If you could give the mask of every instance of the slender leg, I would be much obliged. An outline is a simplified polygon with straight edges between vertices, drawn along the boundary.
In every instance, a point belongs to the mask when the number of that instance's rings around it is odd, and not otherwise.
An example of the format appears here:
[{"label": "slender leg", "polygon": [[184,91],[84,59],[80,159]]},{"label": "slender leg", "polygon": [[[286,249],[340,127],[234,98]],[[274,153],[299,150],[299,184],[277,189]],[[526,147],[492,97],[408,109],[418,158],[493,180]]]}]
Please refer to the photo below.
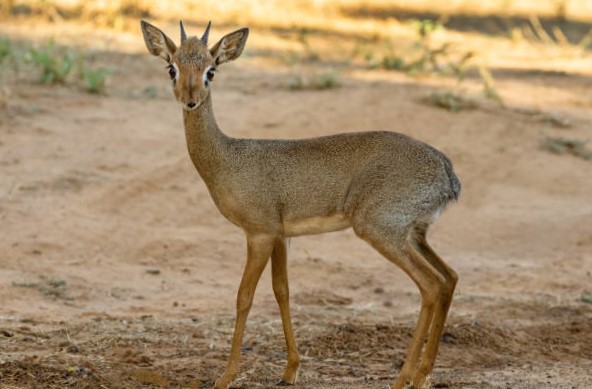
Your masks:
[{"label": "slender leg", "polygon": [[422,300],[421,307],[417,323],[405,361],[398,378],[392,386],[392,389],[402,389],[411,385],[415,374],[425,339],[433,319],[437,301],[443,285],[445,281],[443,276],[411,245],[407,241],[408,231],[404,231],[391,227],[377,227],[376,225],[361,227],[354,225],[356,232],[363,239],[367,241],[384,256],[407,273],[418,287]]},{"label": "slender leg", "polygon": [[281,381],[277,385],[292,385],[296,382],[300,361],[291,323],[291,318],[289,304],[289,292],[287,266],[287,239],[279,239],[275,244],[272,254],[272,283],[275,296],[278,303],[282,320],[283,328],[286,344],[288,361]]},{"label": "slender leg", "polygon": [[425,339],[432,323],[438,297],[443,280],[439,274],[413,249],[409,249],[409,257],[416,268],[412,270],[408,273],[418,287],[420,292],[422,302],[418,319],[405,362],[397,379],[391,389],[402,389],[410,385],[417,370],[419,361],[424,344]]},{"label": "slender leg", "polygon": [[446,286],[436,306],[433,320],[428,339],[419,369],[417,371],[413,380],[415,387],[421,387],[425,381],[427,376],[432,372],[434,365],[446,319],[451,304],[454,291],[458,278],[455,272],[434,252],[425,239],[425,234],[417,239],[417,243],[418,249],[421,253],[434,267],[438,269],[445,278],[446,282]]},{"label": "slender leg", "polygon": [[262,273],[270,257],[275,239],[275,236],[260,235],[247,237],[248,254],[246,264],[238,291],[237,300],[237,315],[233,339],[232,341],[231,352],[225,372],[215,383],[215,389],[227,389],[231,382],[235,379],[238,372],[238,365],[244,330],[248,314],[251,307],[256,287]]}]

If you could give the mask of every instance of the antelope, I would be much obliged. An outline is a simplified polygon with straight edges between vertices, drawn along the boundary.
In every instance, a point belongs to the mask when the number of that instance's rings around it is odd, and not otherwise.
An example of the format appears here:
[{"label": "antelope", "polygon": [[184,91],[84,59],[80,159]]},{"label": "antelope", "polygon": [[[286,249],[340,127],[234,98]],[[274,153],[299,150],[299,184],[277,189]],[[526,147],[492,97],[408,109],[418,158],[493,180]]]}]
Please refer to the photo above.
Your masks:
[{"label": "antelope", "polygon": [[248,28],[242,28],[224,36],[209,49],[208,43],[211,21],[200,38],[187,36],[181,20],[180,46],[176,45],[162,30],[142,20],[141,27],[148,52],[164,60],[176,100],[182,107],[185,135],[190,158],[222,215],[245,232],[247,244],[247,259],[237,295],[236,319],[230,354],[225,371],[215,382],[215,389],[227,389],[238,374],[240,350],[246,322],[260,276],[271,257],[272,288],[280,310],[287,351],[287,364],[278,385],[292,385],[296,382],[300,361],[291,322],[287,266],[288,241],[292,237],[341,230],[352,227],[355,234],[404,271],[416,285],[422,298],[418,319],[404,363],[392,389],[428,386],[458,276],[433,250],[425,239],[428,229],[448,204],[459,198],[461,186],[450,161],[443,153],[428,145],[405,135],[393,132],[370,132],[348,133],[298,140],[269,140],[232,138],[223,133],[217,124],[213,111],[211,90],[218,66],[238,58],[242,53],[249,34]]}]

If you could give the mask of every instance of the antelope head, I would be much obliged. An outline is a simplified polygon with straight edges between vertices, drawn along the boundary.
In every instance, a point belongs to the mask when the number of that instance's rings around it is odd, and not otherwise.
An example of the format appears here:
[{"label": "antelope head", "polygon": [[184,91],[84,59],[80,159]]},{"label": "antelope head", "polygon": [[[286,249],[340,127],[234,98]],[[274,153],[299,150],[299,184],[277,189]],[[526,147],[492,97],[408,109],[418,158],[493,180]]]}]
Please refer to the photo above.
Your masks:
[{"label": "antelope head", "polygon": [[208,40],[211,22],[207,26],[201,38],[193,37],[187,37],[182,20],[180,24],[180,45],[178,46],[165,34],[161,30],[147,22],[141,20],[141,27],[146,45],[150,53],[161,58],[167,63],[166,70],[172,82],[173,91],[177,100],[185,110],[191,111],[199,107],[207,98],[218,66],[226,62],[234,60],[240,56],[244,48],[249,32],[248,28],[243,28],[226,35],[208,50]]}]

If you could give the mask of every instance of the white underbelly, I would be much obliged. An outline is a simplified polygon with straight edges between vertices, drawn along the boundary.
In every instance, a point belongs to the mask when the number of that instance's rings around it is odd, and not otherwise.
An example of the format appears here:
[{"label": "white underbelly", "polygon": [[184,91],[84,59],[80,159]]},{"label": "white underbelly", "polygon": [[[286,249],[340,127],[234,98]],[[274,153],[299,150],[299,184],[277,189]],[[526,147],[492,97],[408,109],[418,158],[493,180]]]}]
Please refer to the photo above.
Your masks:
[{"label": "white underbelly", "polygon": [[349,220],[342,214],[334,214],[336,215],[325,216],[321,216],[284,221],[283,226],[285,236],[293,236],[317,234],[341,230],[351,226]]}]

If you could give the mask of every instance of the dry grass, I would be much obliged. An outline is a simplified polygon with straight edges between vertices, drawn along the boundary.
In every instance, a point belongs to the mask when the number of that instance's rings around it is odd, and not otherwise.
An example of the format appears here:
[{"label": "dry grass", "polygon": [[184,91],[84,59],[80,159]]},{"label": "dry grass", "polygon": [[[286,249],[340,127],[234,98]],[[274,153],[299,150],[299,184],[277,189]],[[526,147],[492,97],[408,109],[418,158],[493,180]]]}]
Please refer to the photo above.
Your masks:
[{"label": "dry grass", "polygon": [[459,59],[468,52],[476,54],[469,62],[492,68],[511,68],[524,67],[525,58],[532,58],[532,68],[551,70],[563,69],[585,73],[591,69],[588,48],[592,43],[592,30],[584,20],[592,20],[592,4],[583,0],[557,1],[512,0],[491,2],[468,0],[443,3],[432,0],[412,2],[377,0],[305,0],[297,2],[230,0],[206,0],[197,4],[188,0],[169,2],[162,0],[121,0],[110,2],[71,0],[42,1],[38,0],[3,1],[3,10],[11,8],[11,17],[37,17],[55,23],[63,22],[90,25],[139,34],[138,19],[145,18],[164,26],[173,26],[179,18],[184,18],[190,33],[198,34],[209,19],[214,21],[213,35],[216,40],[222,32],[239,25],[247,25],[258,31],[250,39],[249,52],[275,58],[282,65],[319,61],[366,67],[371,64],[372,58],[380,60],[396,53],[399,59],[410,60],[417,40],[414,24],[418,20],[432,20],[443,24],[446,28],[434,33],[432,38],[433,48],[446,47],[447,53],[459,53]]},{"label": "dry grass", "polygon": [[400,0],[307,0],[288,2],[277,0],[205,0],[198,3],[188,0],[180,0],[173,2],[161,0],[118,0],[106,2],[102,1],[62,0],[47,1],[33,0],[4,0],[2,9],[6,9],[11,2],[13,7],[26,6],[32,8],[55,7],[73,12],[83,9],[87,11],[116,12],[137,16],[147,12],[154,16],[187,16],[187,11],[200,15],[204,14],[217,19],[254,22],[260,21],[264,24],[272,22],[301,25],[306,24],[320,18],[326,22],[328,16],[358,11],[361,15],[383,13],[398,9],[420,12],[431,12],[444,15],[457,14],[496,15],[504,16],[517,15],[528,17],[534,15],[547,17],[592,19],[592,4],[586,0],[509,0],[501,1],[455,0],[445,3],[433,0],[419,0],[412,2]]}]

